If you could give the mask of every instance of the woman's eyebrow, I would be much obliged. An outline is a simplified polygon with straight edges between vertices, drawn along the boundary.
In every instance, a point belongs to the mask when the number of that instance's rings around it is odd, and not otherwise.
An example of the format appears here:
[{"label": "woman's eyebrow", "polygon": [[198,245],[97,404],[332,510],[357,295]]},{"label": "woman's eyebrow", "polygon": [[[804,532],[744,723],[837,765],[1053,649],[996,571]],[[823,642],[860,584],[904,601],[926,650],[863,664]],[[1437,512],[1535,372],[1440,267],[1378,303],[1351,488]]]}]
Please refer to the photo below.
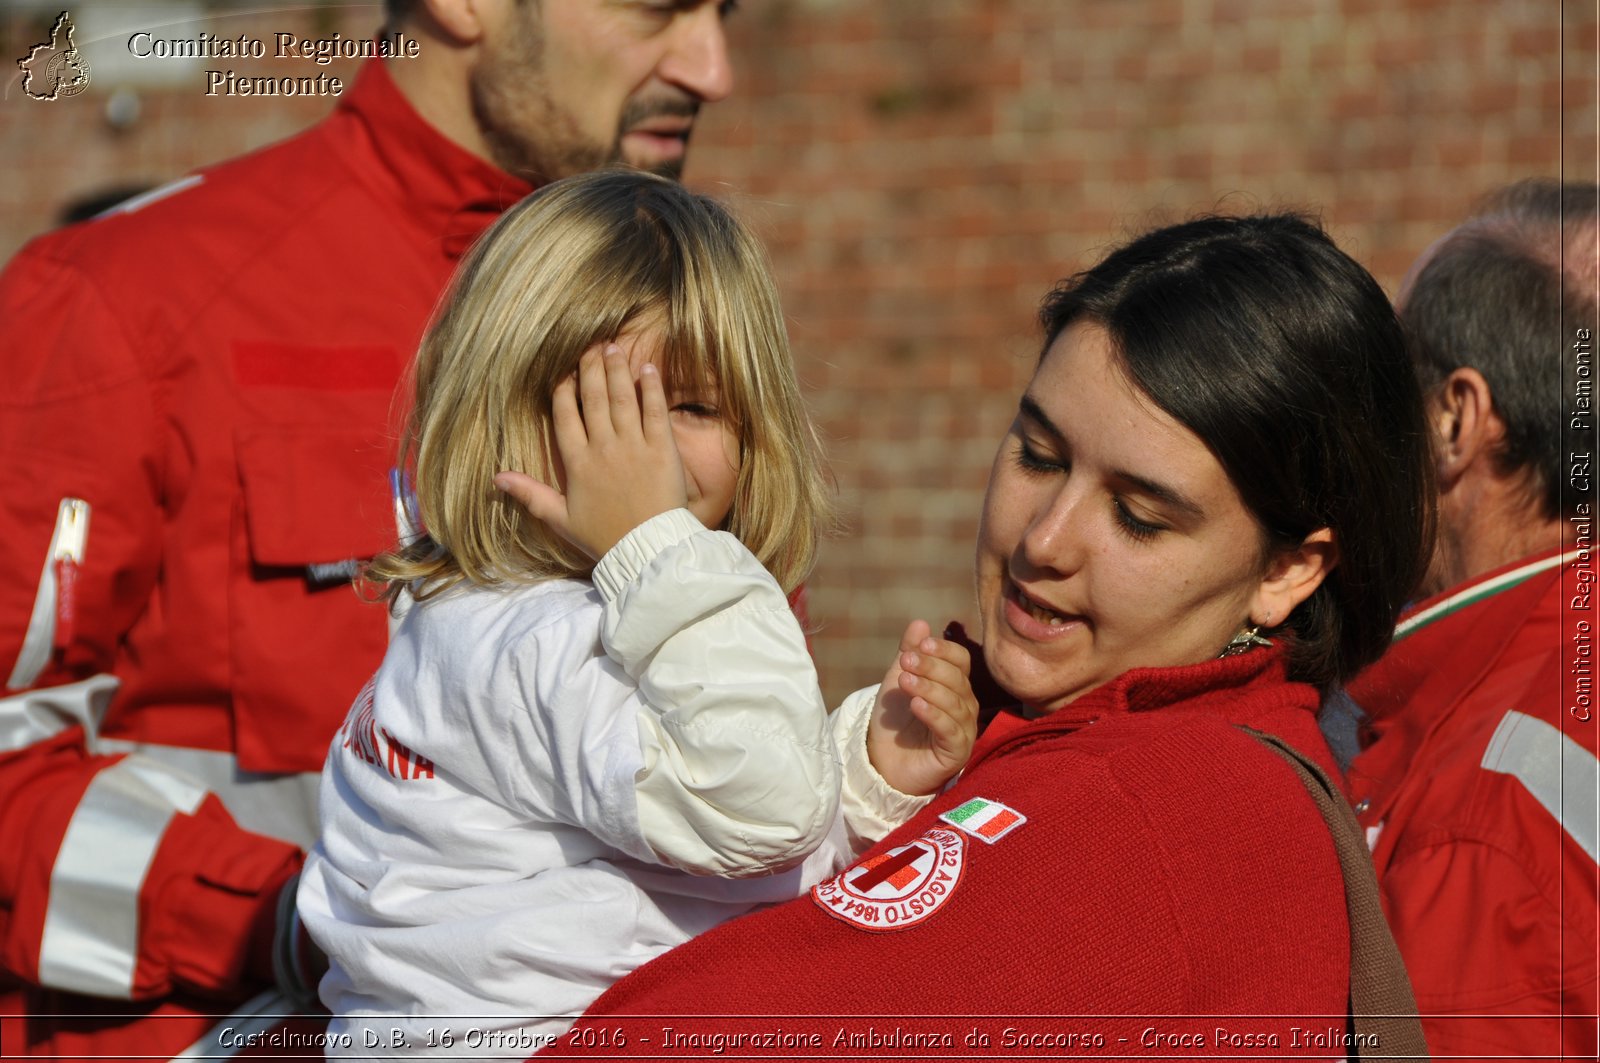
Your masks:
[{"label": "woman's eyebrow", "polygon": [[1035,400],[1024,394],[1019,401],[1019,413],[1025,418],[1036,423],[1040,427],[1050,434],[1058,438],[1064,438],[1062,433]]},{"label": "woman's eyebrow", "polygon": [[[1182,492],[1166,484],[1120,469],[1113,469],[1110,475],[1129,484],[1139,492],[1150,496],[1194,518],[1200,518],[1205,515],[1202,507]],[[1059,439],[1065,439],[1064,435],[1035,400],[1024,393],[1019,402],[1019,411],[1021,416],[1049,434]]]},{"label": "woman's eyebrow", "polygon": [[1161,502],[1196,519],[1204,517],[1204,511],[1200,505],[1181,492],[1167,485],[1119,469],[1112,471],[1112,476],[1131,484],[1138,492],[1152,496]]}]

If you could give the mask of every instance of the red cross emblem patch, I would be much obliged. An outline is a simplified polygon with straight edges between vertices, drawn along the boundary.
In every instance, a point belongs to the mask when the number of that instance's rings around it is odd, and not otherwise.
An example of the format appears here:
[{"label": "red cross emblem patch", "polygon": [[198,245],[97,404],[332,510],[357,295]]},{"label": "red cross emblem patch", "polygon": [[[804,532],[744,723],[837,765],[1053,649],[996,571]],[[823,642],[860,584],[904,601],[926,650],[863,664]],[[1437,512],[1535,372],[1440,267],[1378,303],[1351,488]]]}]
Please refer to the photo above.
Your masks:
[{"label": "red cross emblem patch", "polygon": [[910,843],[873,856],[845,869],[838,875],[812,888],[813,899],[831,915],[867,931],[888,931],[906,928],[926,920],[949,900],[962,875],[966,841],[960,833],[936,827]]}]

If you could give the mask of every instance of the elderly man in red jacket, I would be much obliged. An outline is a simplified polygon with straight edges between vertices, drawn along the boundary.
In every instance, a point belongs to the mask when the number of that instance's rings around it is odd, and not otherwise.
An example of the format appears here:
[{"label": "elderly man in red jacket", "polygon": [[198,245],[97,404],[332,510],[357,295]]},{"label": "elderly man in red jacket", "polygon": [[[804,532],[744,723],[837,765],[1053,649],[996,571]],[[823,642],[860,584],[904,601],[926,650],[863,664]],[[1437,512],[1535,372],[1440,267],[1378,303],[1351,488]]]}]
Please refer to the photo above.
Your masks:
[{"label": "elderly man in red jacket", "polygon": [[[584,0],[389,0],[388,58],[369,60],[324,122],[287,142],[181,179],[96,220],[36,239],[0,274],[0,350],[6,351],[7,385],[0,406],[0,552],[9,568],[0,590],[0,968],[3,1051],[73,1057],[230,1052],[262,1043],[254,1013],[284,1012],[313,991],[292,912],[293,880],[314,830],[315,774],[350,701],[381,659],[386,643],[385,614],[349,591],[355,564],[394,542],[397,510],[386,489],[395,435],[393,392],[460,252],[507,206],[544,181],[618,162],[676,176],[700,107],[732,89],[721,3],[700,0],[665,5]],[[219,1025],[205,1015],[245,1008]]]},{"label": "elderly man in red jacket", "polygon": [[1537,180],[1508,188],[1423,255],[1400,299],[1435,426],[1441,533],[1424,600],[1403,620],[1390,653],[1356,681],[1350,693],[1367,717],[1349,776],[1351,796],[1372,846],[1389,920],[1410,972],[1431,1051],[1449,1057],[1593,1057],[1596,1050],[1597,851],[1594,608],[1593,354],[1596,337],[1597,187]]}]

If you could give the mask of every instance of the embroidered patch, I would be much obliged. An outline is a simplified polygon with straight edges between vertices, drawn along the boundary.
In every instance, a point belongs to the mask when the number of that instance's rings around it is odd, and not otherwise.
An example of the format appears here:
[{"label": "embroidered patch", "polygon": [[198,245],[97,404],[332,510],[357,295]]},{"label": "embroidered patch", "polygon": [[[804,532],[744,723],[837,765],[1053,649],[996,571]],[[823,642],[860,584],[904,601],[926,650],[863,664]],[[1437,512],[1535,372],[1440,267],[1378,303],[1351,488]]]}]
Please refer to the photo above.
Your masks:
[{"label": "embroidered patch", "polygon": [[974,798],[941,815],[940,819],[991,844],[1024,824],[1028,820],[1022,814],[1000,803],[982,798]]},{"label": "embroidered patch", "polygon": [[831,915],[865,930],[881,932],[906,928],[926,920],[949,900],[962,875],[965,853],[965,839],[957,832],[934,827],[912,842],[852,865],[836,876],[812,888],[813,899]]}]

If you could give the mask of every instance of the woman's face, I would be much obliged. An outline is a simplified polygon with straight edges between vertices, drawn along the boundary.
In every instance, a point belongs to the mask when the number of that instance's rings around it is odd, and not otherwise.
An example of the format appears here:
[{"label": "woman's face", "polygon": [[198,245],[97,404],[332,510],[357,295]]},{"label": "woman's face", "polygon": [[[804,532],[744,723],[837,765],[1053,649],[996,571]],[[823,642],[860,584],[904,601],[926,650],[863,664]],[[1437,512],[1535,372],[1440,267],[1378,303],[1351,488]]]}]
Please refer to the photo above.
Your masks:
[{"label": "woman's face", "polygon": [[1266,617],[1280,603],[1265,559],[1264,534],[1220,464],[1201,440],[1134,389],[1113,357],[1110,337],[1097,323],[1082,320],[1065,330],[1049,348],[1019,404],[1019,412],[994,461],[984,506],[977,553],[977,590],[985,660],[994,678],[1026,706],[1051,712],[1130,668],[1191,664],[1215,657],[1249,618],[1277,624],[1288,612]]}]

